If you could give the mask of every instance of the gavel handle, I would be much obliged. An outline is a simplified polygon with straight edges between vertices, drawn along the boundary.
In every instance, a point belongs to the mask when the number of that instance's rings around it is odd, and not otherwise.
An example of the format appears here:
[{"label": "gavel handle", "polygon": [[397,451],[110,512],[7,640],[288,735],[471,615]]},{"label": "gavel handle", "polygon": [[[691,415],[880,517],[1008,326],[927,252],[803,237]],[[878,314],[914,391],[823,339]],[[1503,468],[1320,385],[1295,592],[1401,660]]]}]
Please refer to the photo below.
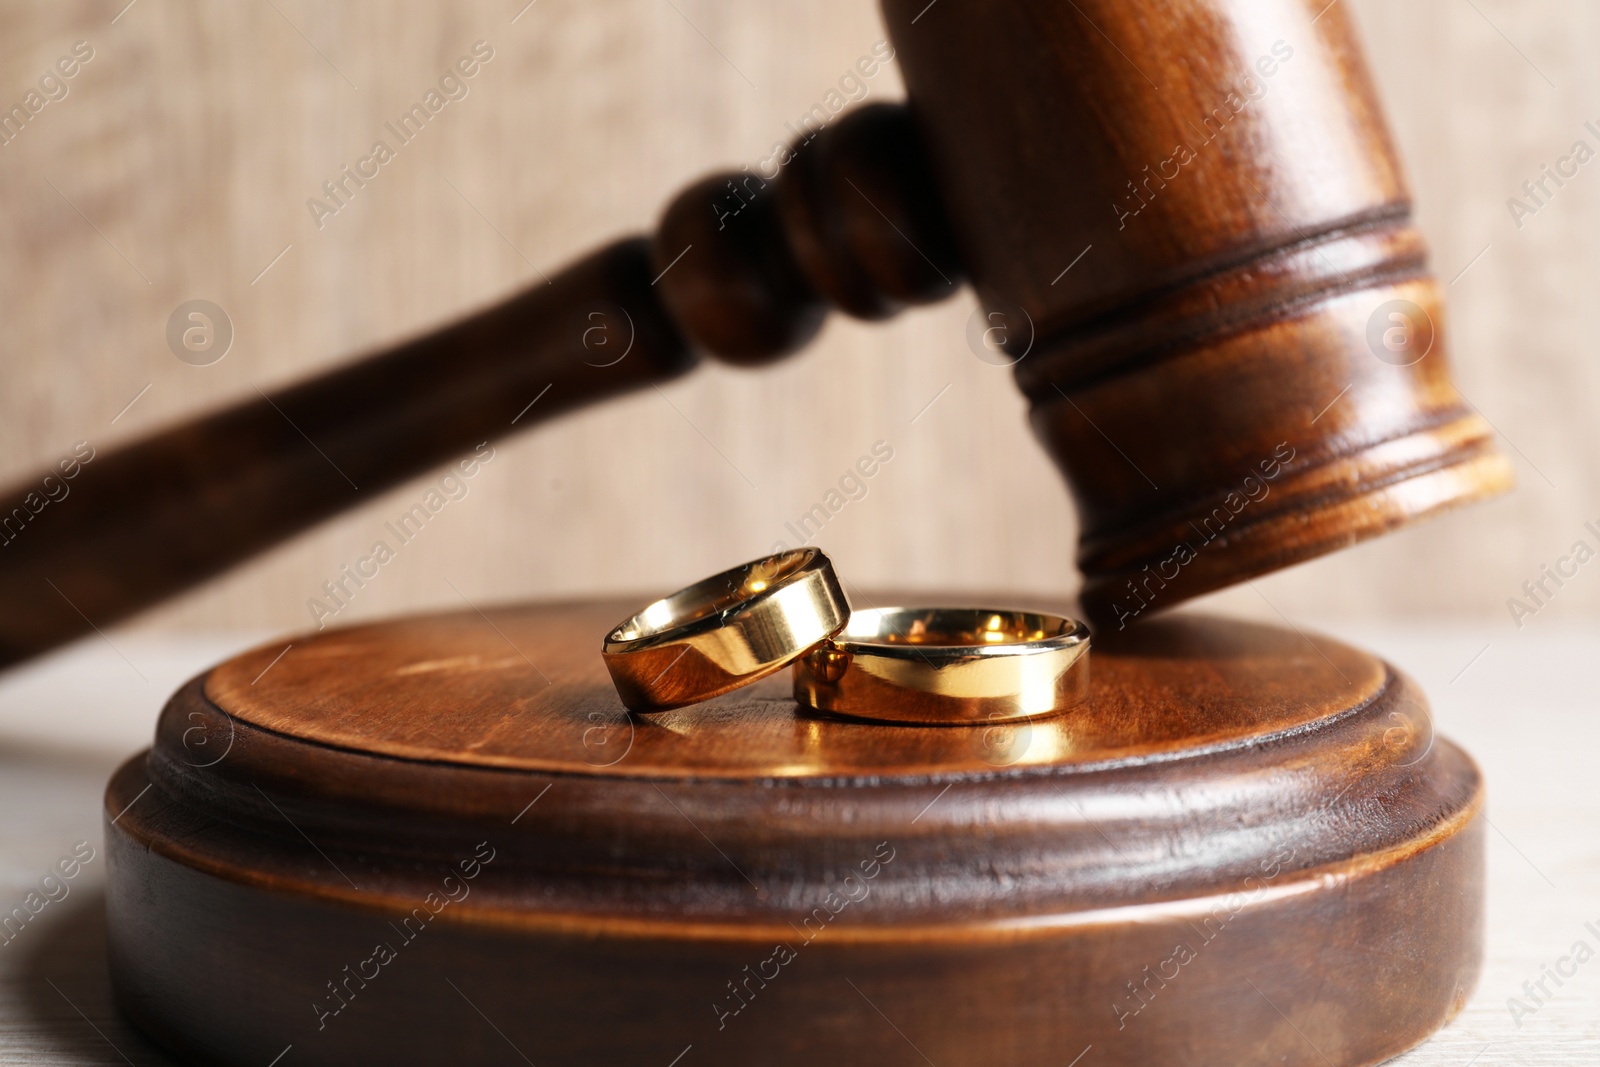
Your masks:
[{"label": "gavel handle", "polygon": [[271,395],[265,395],[114,451],[98,453],[69,479],[59,471],[17,485],[0,500],[15,507],[0,517],[0,661],[14,663],[113,622],[207,578],[304,529],[488,441],[576,407],[682,374],[697,360],[654,296],[649,242],[638,238],[611,245],[503,304],[389,352]]},{"label": "gavel handle", "polygon": [[0,667],[17,662],[107,626],[223,571],[316,523],[493,439],[580,406],[681,375],[706,351],[735,363],[762,363],[801,346],[817,331],[827,298],[866,318],[951,292],[958,273],[910,118],[902,106],[879,105],[859,110],[810,139],[773,182],[742,172],[706,179],[683,193],[668,210],[654,241],[638,238],[615,243],[509,301],[402,347],[67,467],[40,472],[0,494],[0,583]]}]

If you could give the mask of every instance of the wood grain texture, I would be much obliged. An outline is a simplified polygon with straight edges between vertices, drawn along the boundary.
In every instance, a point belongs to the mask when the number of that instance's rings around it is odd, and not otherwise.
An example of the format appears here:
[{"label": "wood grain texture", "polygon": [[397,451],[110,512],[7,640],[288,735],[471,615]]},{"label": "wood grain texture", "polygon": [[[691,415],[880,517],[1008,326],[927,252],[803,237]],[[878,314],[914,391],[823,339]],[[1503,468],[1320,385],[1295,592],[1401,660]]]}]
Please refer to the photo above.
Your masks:
[{"label": "wood grain texture", "polygon": [[[701,1],[682,10],[755,84],[755,89],[670,7],[640,2],[607,9],[543,0],[511,27],[517,4],[399,4],[379,10],[295,3],[194,13],[143,0],[114,25],[98,3],[9,9],[0,62],[16,97],[77,38],[95,42],[98,56],[5,154],[3,211],[22,253],[0,268],[0,291],[16,310],[0,352],[15,399],[4,427],[6,483],[87,439],[99,446],[274,386],[518,288],[601,240],[650,223],[664,193],[715,166],[758,161],[882,34],[870,5],[839,2],[764,10]],[[350,607],[347,618],[460,601],[446,577],[470,597],[630,588],[691,579],[765,550],[878,437],[897,444],[897,462],[832,524],[826,543],[852,575],[866,582],[1072,589],[1075,521],[1050,465],[1034,448],[1003,375],[973,358],[962,337],[971,305],[965,301],[870,332],[843,320],[826,328],[817,354],[758,378],[724,370],[516,442],[461,507]],[[1580,180],[1520,231],[1507,218],[1504,200],[1580,135],[1594,75],[1577,48],[1592,12],[1482,4],[1484,16],[1460,4],[1387,5],[1347,0],[1366,41],[1441,275],[1447,281],[1493,246],[1452,288],[1457,384],[1559,490],[1524,465],[1519,500],[1273,579],[1261,589],[1283,607],[1504,612],[1504,599],[1593,517],[1585,499],[1592,412],[1591,368],[1576,359],[1594,312],[1564,295],[1594,269],[1594,250],[1582,240],[1597,194]],[[154,626],[302,625],[310,598],[428,489],[425,478],[305,538],[151,621]],[[480,35],[501,49],[463,102],[321,232],[312,227],[304,202]],[[168,353],[161,333],[170,310],[196,295],[220,301],[240,330],[233,354],[212,368],[186,368]],[[1553,612],[1591,609],[1600,593],[1585,583],[1564,592]],[[647,466],[623,470],[607,456],[649,440]],[[871,101],[898,96],[893,67],[867,84]],[[1561,88],[1553,90],[1495,30],[1496,25]],[[1271,615],[1248,589],[1229,603]],[[353,91],[317,48],[361,87]]]},{"label": "wood grain texture", "polygon": [[[1095,647],[1091,670],[1094,711],[995,729],[929,729],[796,714],[789,671],[723,697],[672,712],[642,716],[625,715],[598,653],[599,635],[637,604],[580,602],[538,611],[516,608],[399,620],[297,639],[286,654],[282,640],[232,659],[208,674],[203,694],[235,721],[307,742],[409,759],[562,774],[597,772],[651,778],[823,778],[841,775],[972,773],[1018,764],[1061,767],[1154,757],[1200,745],[1228,745],[1302,726],[1373,698],[1387,682],[1379,662],[1335,643],[1318,652],[1296,634],[1255,625],[1164,626]],[[227,734],[228,722],[206,720],[205,733],[214,749]]]},{"label": "wood grain texture", "polygon": [[1275,6],[1184,3],[1153,12],[1138,5],[1089,3],[1071,11],[1029,2],[925,10],[913,0],[884,3],[919,122],[966,268],[989,317],[1020,337],[1010,346],[1036,434],[1062,468],[1079,509],[1083,605],[1094,619],[1123,626],[1174,603],[1312,558],[1509,488],[1512,473],[1487,423],[1450,384],[1443,298],[1410,220],[1410,195],[1346,8],[1293,2]]},{"label": "wood grain texture", "polygon": [[[1475,982],[1481,946],[1482,783],[1469,757],[1434,733],[1421,692],[1386,664],[1327,639],[1198,616],[1156,621],[1095,651],[1101,686],[1090,705],[1064,716],[1072,745],[1046,730],[1007,744],[990,729],[869,727],[807,714],[791,701],[724,698],[696,725],[691,708],[644,726],[614,760],[580,757],[603,669],[564,632],[616,615],[617,604],[533,606],[482,620],[449,615],[310,640],[265,673],[256,652],[180,690],[163,715],[153,751],[126,764],[107,790],[110,960],[122,1007],[161,1041],[203,1061],[249,1063],[274,1041],[293,1043],[303,1063],[339,1062],[380,1050],[393,1062],[487,1062],[503,1052],[461,1024],[480,1016],[422,1010],[442,973],[516,1045],[556,1064],[645,1058],[693,1044],[700,1062],[798,1064],[832,1056],[1028,1065],[1053,1061],[1069,1043],[1095,1043],[1105,1062],[1233,1064],[1373,1064],[1417,1042],[1459,1010]],[[407,954],[315,1010],[324,971],[337,988],[350,952],[398,935]],[[424,934],[384,933],[452,871],[454,902]],[[540,697],[534,673],[507,660],[508,644],[538,641],[556,672]],[[735,998],[726,987],[776,950],[787,943],[795,957]],[[880,1011],[919,1034],[915,1050],[881,1024]],[[198,963],[220,951],[232,965],[219,976]],[[1210,978],[1186,983],[1181,969],[1202,959]],[[438,657],[420,647],[429,625],[438,628]]]},{"label": "wood grain texture", "polygon": [[[86,477],[92,446],[6,492],[25,501],[0,522],[0,537],[32,536],[0,560],[0,606],[40,605],[27,636],[0,642],[0,657],[18,658],[127,617],[296,531],[434,464],[475,438],[507,434],[551,389],[556,391],[523,425],[678,375],[699,351],[745,367],[788,356],[813,339],[831,302],[867,319],[947,296],[970,274],[988,326],[968,332],[975,356],[1016,365],[1037,436],[1066,475],[1084,526],[1077,552],[1088,618],[1122,628],[1143,616],[1505,491],[1513,479],[1488,423],[1451,386],[1442,297],[1410,221],[1409,192],[1346,13],[1283,0],[1274,8],[1199,0],[1159,12],[1090,3],[1091,12],[1017,0],[981,12],[920,9],[893,0],[883,5],[890,38],[843,77],[859,89],[899,52],[909,103],[851,109],[837,91],[759,166],[707,176],[676,195],[650,242],[619,242],[508,303],[359,365],[106,454]],[[225,311],[201,300],[175,309],[166,338],[180,361],[208,366],[225,355],[233,333]],[[409,147],[496,54],[482,39],[386,131]],[[306,202],[319,231],[379,177],[395,152],[384,139]],[[1083,240],[1085,249],[1046,286],[1058,249]],[[84,41],[58,67],[65,78],[94,56]],[[78,503],[41,514],[75,477]],[[1138,51],[1166,90],[1114,42]],[[357,495],[330,494],[334,473]],[[1099,245],[1092,268],[1066,278]],[[505,416],[548,375],[534,400]],[[20,137],[32,111],[12,113]]]},{"label": "wood grain texture", "polygon": [[[1457,1020],[1396,1062],[1404,1067],[1461,1067],[1478,1056],[1475,1067],[1589,1067],[1600,1053],[1592,1022],[1600,1011],[1600,984],[1586,968],[1545,1007],[1516,1027],[1505,1000],[1571,948],[1600,893],[1600,859],[1588,837],[1569,828],[1600,821],[1600,797],[1588,786],[1600,725],[1590,711],[1588,655],[1598,638],[1595,629],[1556,625],[1540,630],[1538,641],[1498,642],[1456,686],[1449,683],[1494,634],[1494,626],[1424,626],[1392,621],[1334,627],[1343,641],[1382,650],[1433,695],[1440,727],[1478,756],[1492,792],[1488,813],[1497,829],[1487,834],[1488,877],[1485,969],[1477,991]],[[163,696],[212,663],[260,639],[252,635],[215,634],[203,637],[119,635],[117,645],[151,680],[148,688],[104,641],[88,644],[0,678],[0,808],[14,816],[0,835],[0,890],[11,905],[23,899],[41,873],[78,839],[99,845],[105,780],[128,753],[149,742]],[[145,1040],[113,1003],[107,979],[103,892],[98,859],[89,865],[61,907],[49,906],[17,943],[0,950],[0,1061],[21,1067],[149,1067],[180,1062]],[[813,1021],[819,1029],[843,1024],[852,989],[838,982],[839,999]],[[437,1011],[472,1011],[440,977],[430,974]],[[287,1037],[258,1060],[263,1065],[290,1043]],[[478,1021],[483,1040],[498,1040],[488,1022]],[[1510,721],[1542,724],[1542,729],[1507,729]],[[521,1061],[502,1043],[503,1063]],[[683,1049],[681,1045],[659,1058],[663,1066]],[[1549,732],[1559,731],[1565,743],[1551,746]],[[478,990],[450,974],[476,1000]],[[697,1047],[678,1066],[685,1067],[702,1049]],[[755,1015],[734,1022],[764,1025]],[[1071,1055],[1047,1061],[1063,1067]]]},{"label": "wood grain texture", "polygon": [[[448,470],[452,487],[476,476],[506,428],[525,418],[529,425],[604,396],[630,391],[685,373],[696,361],[651,294],[648,245],[637,240],[616,242],[505,304],[322,378],[256,398],[114,452],[79,454],[44,486],[77,494],[72,506],[43,507],[14,532],[0,567],[0,603],[28,606],[0,625],[0,664],[32,656],[149,605],[409,477],[470,453]],[[428,505],[400,519],[392,538],[419,536],[435,509]],[[529,416],[530,394],[545,405]]]}]

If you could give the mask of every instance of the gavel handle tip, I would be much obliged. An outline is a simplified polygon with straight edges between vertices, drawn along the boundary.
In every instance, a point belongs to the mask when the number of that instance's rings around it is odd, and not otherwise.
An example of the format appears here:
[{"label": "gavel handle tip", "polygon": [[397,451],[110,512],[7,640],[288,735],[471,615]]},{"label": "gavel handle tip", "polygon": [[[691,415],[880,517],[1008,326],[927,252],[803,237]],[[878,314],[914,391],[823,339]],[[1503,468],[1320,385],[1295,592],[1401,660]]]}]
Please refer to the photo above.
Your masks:
[{"label": "gavel handle tip", "polygon": [[15,664],[81,636],[103,630],[403,481],[453,460],[467,462],[477,447],[593,402],[682,375],[699,360],[664,310],[652,281],[649,241],[634,237],[611,244],[508,300],[420,337],[290,387],[249,396],[238,404],[112,449],[88,448],[88,458],[25,478],[0,496],[0,666]]}]

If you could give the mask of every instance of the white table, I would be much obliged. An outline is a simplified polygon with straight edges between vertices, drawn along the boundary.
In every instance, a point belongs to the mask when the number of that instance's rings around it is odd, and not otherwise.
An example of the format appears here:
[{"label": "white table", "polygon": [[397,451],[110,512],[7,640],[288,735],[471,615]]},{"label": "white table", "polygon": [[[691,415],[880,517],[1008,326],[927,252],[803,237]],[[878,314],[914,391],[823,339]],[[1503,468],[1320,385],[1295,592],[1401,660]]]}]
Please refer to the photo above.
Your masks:
[{"label": "white table", "polygon": [[[1479,989],[1461,1017],[1424,1046],[1394,1062],[1410,1067],[1497,1067],[1514,1064],[1596,1067],[1600,1062],[1600,957],[1589,961],[1518,1027],[1506,1003],[1581,939],[1600,949],[1584,923],[1600,919],[1600,628],[1556,628],[1535,621],[1519,633],[1506,624],[1471,627],[1323,624],[1317,628],[1378,651],[1419,680],[1433,699],[1440,727],[1480,759],[1490,785],[1488,956]],[[254,640],[250,636],[159,639],[118,636],[115,649],[99,639],[0,679],[0,913],[8,912],[77,841],[89,841],[97,852],[60,902],[50,904],[9,943],[0,944],[0,1065],[143,1065],[172,1063],[119,1018],[110,1000],[103,955],[100,791],[116,764],[146,744],[162,701],[186,677]]]}]

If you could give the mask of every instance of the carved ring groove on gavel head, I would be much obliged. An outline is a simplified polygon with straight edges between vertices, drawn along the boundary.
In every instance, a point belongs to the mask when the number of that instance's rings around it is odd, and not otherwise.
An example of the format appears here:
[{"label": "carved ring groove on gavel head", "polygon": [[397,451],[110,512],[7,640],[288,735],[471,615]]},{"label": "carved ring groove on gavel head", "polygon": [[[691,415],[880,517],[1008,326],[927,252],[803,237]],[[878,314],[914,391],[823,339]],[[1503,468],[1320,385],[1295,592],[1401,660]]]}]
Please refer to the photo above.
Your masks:
[{"label": "carved ring groove on gavel head", "polygon": [[[1344,6],[1289,0],[1176,0],[1159,6],[1118,0],[883,1],[911,105],[865,107],[795,144],[775,173],[734,172],[700,181],[669,206],[655,239],[618,241],[500,305],[331,373],[104,453],[76,477],[72,504],[0,514],[0,616],[0,664],[33,655],[160,600],[490,438],[689,370],[699,350],[744,366],[775,359],[812,338],[828,304],[869,320],[945,296],[969,278],[987,314],[1030,333],[1029,354],[1014,366],[1039,439],[1064,472],[1079,509],[1086,613],[1115,628],[1186,598],[1312,557],[1509,486],[1510,470],[1484,422],[1449,383],[1438,286],[1428,273],[1400,170]],[[622,358],[584,350],[608,316],[616,308]],[[20,501],[40,479],[30,478],[5,497]]]},{"label": "carved ring groove on gavel head", "polygon": [[[746,364],[777,356],[810,337],[819,319],[818,295],[865,319],[945,295],[964,272],[993,320],[1027,332],[1032,352],[1015,365],[1037,436],[1066,474],[1080,513],[1084,606],[1099,622],[1120,627],[1145,612],[1322,554],[1509,486],[1511,474],[1486,422],[1452,389],[1447,370],[1439,287],[1428,271],[1401,170],[1345,11],[1317,4],[1281,3],[1260,20],[1233,0],[1180,4],[1160,20],[1121,0],[1083,2],[1070,17],[1045,17],[1045,2],[946,4],[884,0],[914,112],[868,107],[796,149],[772,192],[746,172],[716,176],[686,191],[668,211],[654,245],[659,268],[691,246],[695,269],[667,275],[665,302],[686,333],[718,358]],[[1373,345],[1372,322],[1404,333],[1393,351]]]}]

